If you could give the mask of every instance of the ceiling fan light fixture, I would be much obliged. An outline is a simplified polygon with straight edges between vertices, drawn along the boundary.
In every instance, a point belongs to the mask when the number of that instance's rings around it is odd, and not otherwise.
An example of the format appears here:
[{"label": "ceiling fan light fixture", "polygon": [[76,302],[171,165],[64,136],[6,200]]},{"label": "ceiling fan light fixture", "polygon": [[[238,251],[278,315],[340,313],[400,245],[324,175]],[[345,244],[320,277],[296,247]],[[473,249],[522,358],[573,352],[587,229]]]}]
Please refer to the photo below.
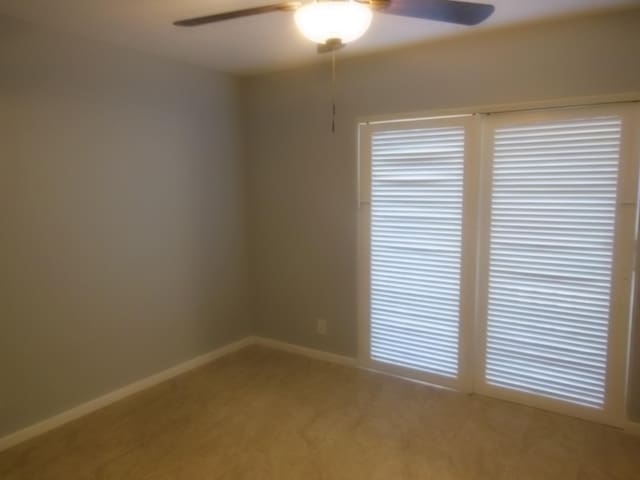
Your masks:
[{"label": "ceiling fan light fixture", "polygon": [[359,3],[353,0],[322,0],[303,5],[295,11],[295,23],[302,34],[311,41],[320,44],[324,44],[330,40],[339,40],[344,44],[349,43],[361,37],[369,28],[372,18],[372,10],[365,4]]}]

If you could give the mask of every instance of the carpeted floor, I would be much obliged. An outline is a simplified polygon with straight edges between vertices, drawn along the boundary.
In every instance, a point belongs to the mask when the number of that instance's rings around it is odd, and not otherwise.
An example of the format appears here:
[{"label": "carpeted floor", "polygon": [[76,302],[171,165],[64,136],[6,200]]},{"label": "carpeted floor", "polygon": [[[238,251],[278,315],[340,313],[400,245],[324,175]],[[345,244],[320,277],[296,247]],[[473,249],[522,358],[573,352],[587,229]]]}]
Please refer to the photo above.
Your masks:
[{"label": "carpeted floor", "polygon": [[31,441],[0,454],[0,479],[5,480],[91,479],[180,480],[240,479],[319,480],[347,479],[494,480],[569,480],[640,479],[640,437],[628,436],[612,428],[483,397],[458,394],[347,367],[343,367],[259,347],[250,347],[95,413]]}]

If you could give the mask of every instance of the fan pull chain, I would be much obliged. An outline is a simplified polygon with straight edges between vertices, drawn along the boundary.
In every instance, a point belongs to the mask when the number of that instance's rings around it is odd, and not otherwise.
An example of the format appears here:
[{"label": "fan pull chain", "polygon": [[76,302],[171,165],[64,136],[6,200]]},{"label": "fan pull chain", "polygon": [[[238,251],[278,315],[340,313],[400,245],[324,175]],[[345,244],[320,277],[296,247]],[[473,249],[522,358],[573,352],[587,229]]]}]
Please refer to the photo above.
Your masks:
[{"label": "fan pull chain", "polygon": [[331,86],[332,98],[332,133],[335,134],[335,129],[336,107],[336,74],[335,53],[335,49],[332,52],[332,82]]}]

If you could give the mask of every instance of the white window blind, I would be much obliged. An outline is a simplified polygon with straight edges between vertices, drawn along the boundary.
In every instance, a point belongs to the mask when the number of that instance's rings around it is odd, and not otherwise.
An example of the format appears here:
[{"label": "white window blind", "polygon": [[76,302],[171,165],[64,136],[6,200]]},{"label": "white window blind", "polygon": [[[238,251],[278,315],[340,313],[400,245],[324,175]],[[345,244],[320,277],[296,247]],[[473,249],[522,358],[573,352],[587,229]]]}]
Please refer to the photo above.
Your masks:
[{"label": "white window blind", "polygon": [[446,377],[457,377],[458,370],[459,317],[465,128],[460,126],[405,129],[394,128],[373,133],[371,141],[370,313],[370,355],[373,360]]},{"label": "white window blind", "polygon": [[617,115],[502,125],[489,132],[493,143],[487,324],[486,329],[485,378],[487,384],[580,405],[601,409],[605,402],[608,339],[617,188],[620,153],[621,120]]}]

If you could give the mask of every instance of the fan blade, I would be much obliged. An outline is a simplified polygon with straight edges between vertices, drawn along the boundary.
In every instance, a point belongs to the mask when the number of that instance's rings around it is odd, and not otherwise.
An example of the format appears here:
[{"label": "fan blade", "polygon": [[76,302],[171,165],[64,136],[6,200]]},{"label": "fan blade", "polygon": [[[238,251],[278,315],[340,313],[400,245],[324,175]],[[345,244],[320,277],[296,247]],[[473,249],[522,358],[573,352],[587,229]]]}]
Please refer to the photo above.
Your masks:
[{"label": "fan blade", "polygon": [[[450,0],[391,0],[386,8],[380,12],[394,15],[405,16],[465,25],[476,25],[487,19],[496,10],[493,5]],[[377,3],[383,3],[379,0],[372,0],[373,7]]]},{"label": "fan blade", "polygon": [[299,7],[302,3],[298,2],[284,2],[286,3],[281,3],[262,6],[227,12],[205,16],[197,17],[174,22],[174,25],[179,26],[197,26],[216,22],[226,20],[243,17],[261,14],[279,11],[292,11]]}]

